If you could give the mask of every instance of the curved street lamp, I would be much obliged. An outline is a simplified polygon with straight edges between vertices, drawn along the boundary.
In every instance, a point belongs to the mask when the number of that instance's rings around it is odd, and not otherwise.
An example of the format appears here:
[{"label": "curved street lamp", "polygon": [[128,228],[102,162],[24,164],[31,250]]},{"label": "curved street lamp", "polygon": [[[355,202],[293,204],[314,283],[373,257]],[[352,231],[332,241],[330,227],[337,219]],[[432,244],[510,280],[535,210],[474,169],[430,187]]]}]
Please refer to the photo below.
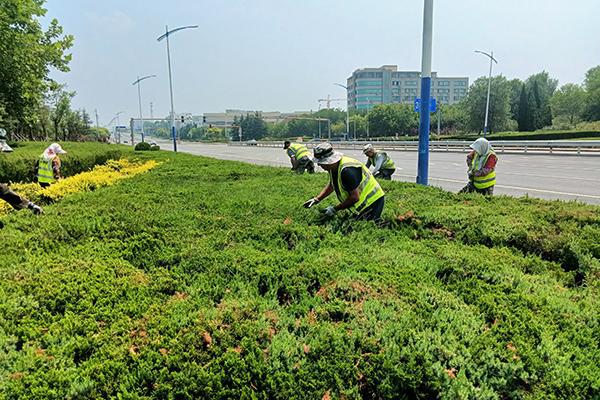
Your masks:
[{"label": "curved street lamp", "polygon": [[488,129],[488,119],[490,99],[491,84],[492,66],[492,61],[496,63],[497,63],[497,61],[493,56],[493,52],[490,54],[487,53],[482,51],[476,50],[475,53],[483,54],[483,55],[487,56],[490,60],[489,72],[488,83],[488,89],[487,93],[486,108],[484,126],[483,137],[485,137]]},{"label": "curved street lamp", "polygon": [[141,141],[144,142],[144,123],[142,114],[142,110],[141,93],[140,84],[142,81],[147,79],[156,77],[156,75],[148,75],[140,78],[138,75],[138,79],[131,85],[137,85],[138,87],[139,112],[141,127]]},{"label": "curved street lamp", "polygon": [[169,36],[176,32],[187,29],[194,29],[198,28],[198,25],[190,25],[173,29],[169,31],[168,26],[165,27],[165,33],[156,39],[159,42],[166,38],[167,48],[168,65],[169,77],[170,90],[171,112],[171,128],[173,141],[174,151],[177,152],[177,148],[176,135],[174,110],[173,99],[173,88],[172,81],[171,62],[169,40]]},{"label": "curved street lamp", "polygon": [[[125,112],[123,111],[119,111],[121,112],[117,112],[112,119],[108,122],[107,127],[109,127],[116,119],[117,121],[117,127],[119,124],[119,116]],[[117,141],[116,132],[116,128],[115,131],[115,141]],[[120,144],[120,137],[118,141]]]},{"label": "curved street lamp", "polygon": [[333,83],[333,85],[341,87],[345,89],[346,91],[347,102],[346,109],[346,132],[348,136],[349,134],[349,110],[348,91],[348,87],[344,85],[337,83]]}]

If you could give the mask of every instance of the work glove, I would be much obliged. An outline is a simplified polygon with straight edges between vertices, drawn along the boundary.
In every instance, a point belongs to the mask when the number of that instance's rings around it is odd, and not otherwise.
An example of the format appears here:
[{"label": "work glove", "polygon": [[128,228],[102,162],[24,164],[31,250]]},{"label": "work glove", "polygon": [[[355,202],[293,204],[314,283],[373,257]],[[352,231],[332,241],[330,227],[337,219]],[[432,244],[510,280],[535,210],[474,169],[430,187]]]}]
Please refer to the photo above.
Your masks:
[{"label": "work glove", "polygon": [[319,200],[317,198],[313,198],[307,201],[303,204],[304,208],[310,208],[315,205],[319,203]]},{"label": "work glove", "polygon": [[330,206],[325,209],[325,215],[329,217],[333,217],[337,211],[334,206]]},{"label": "work glove", "polygon": [[31,202],[29,202],[28,207],[34,214],[38,215],[43,213],[43,209],[39,206]]}]

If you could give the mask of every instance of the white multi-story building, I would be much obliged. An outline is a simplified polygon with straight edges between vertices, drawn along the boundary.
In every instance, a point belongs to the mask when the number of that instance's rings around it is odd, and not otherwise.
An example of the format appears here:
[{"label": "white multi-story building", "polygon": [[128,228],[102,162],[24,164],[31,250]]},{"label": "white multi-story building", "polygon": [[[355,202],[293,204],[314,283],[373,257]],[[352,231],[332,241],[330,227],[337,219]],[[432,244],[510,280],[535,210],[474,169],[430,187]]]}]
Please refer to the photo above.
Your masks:
[{"label": "white multi-story building", "polygon": [[[358,69],[353,72],[352,76],[347,79],[347,85],[348,105],[349,109],[359,109],[367,110],[378,104],[401,103],[411,104],[420,96],[421,79],[419,71],[398,71],[397,65],[385,65],[378,68],[368,68]],[[432,72],[432,81],[431,94],[440,104],[455,104],[466,96],[469,84],[469,77],[439,77],[436,72]]]}]

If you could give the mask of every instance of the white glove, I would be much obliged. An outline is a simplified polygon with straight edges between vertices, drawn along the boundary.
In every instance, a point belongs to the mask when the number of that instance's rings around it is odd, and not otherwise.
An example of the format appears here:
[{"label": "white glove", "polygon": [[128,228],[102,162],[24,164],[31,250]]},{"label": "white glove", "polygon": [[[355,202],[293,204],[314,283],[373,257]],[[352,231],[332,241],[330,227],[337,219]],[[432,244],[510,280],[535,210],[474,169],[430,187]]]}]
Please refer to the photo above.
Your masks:
[{"label": "white glove", "polygon": [[39,206],[31,202],[29,202],[28,207],[35,215],[43,214],[43,209]]},{"label": "white glove", "polygon": [[303,206],[306,208],[310,208],[315,205],[319,203],[320,200],[316,199],[318,198],[312,198],[304,203]]},{"label": "white glove", "polygon": [[325,209],[325,215],[329,217],[333,217],[337,211],[334,206],[330,206]]}]

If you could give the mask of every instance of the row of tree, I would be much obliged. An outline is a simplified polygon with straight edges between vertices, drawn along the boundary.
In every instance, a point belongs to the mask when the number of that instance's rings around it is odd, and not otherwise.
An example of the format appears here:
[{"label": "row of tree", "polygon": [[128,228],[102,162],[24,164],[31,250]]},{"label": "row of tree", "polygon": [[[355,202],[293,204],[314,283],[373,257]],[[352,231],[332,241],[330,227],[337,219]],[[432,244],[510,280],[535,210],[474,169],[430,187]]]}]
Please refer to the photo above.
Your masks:
[{"label": "row of tree", "polygon": [[[572,128],[582,121],[600,121],[600,66],[588,70],[583,85],[568,83],[559,88],[557,80],[544,71],[530,76],[524,81],[497,76],[492,78],[489,124],[490,131],[533,131],[546,128]],[[258,112],[235,118],[234,125],[241,126],[244,139],[281,138],[306,136],[321,137],[338,136],[346,131],[346,113],[338,109],[325,109],[317,112],[274,124],[267,124]],[[413,109],[413,104],[385,104],[375,106],[367,112],[352,111],[349,120],[349,135],[356,138],[416,135],[418,131],[419,115]],[[432,115],[432,131],[436,132],[438,124],[441,135],[474,132],[480,132],[483,128],[486,104],[488,81],[486,77],[481,77],[471,85],[466,96],[460,103],[452,105],[438,105],[438,112]],[[195,140],[239,140],[239,129],[222,130],[183,126],[180,137]],[[163,133],[168,136],[168,126]]]},{"label": "row of tree", "polygon": [[63,30],[56,19],[52,19],[44,30],[40,21],[45,15],[44,0],[1,0],[0,5],[0,125],[8,131],[12,138],[72,140],[91,139],[107,140],[109,131],[101,128],[92,128],[90,118],[85,110],[72,110],[71,101],[75,93],[67,91],[64,87],[50,78],[50,70],[68,72],[71,55],[67,53],[73,42],[73,36],[63,34]]}]

